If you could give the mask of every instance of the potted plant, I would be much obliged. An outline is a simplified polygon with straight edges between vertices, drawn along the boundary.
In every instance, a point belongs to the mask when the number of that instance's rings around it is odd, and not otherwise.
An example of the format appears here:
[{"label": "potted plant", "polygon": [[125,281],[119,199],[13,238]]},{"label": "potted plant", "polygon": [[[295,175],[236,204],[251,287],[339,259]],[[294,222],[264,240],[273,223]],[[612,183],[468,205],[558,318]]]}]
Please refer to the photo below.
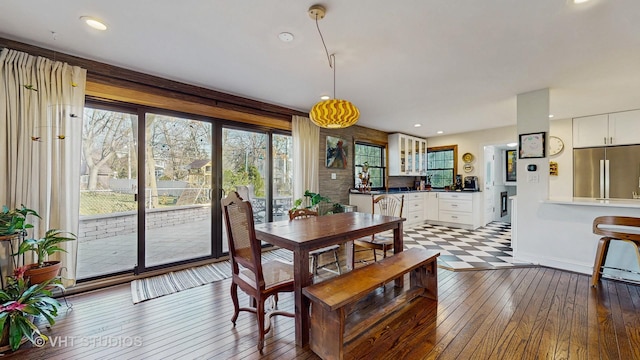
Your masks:
[{"label": "potted plant", "polygon": [[303,205],[304,201],[306,204],[305,208],[317,210],[320,215],[325,215],[327,211],[331,211],[326,209],[320,209],[321,203],[326,203],[330,204],[331,200],[327,197],[323,196],[318,193],[314,193],[309,191],[305,189],[304,198],[299,198],[294,201],[294,205],[291,210],[295,210],[299,208]]},{"label": "potted plant", "polygon": [[43,316],[50,325],[54,325],[60,303],[52,297],[52,289],[57,288],[64,289],[58,278],[52,279],[39,284],[31,284],[29,279],[24,276],[26,267],[16,268],[13,277],[7,277],[7,285],[5,289],[0,290],[0,328],[2,335],[0,345],[4,350],[7,346],[13,351],[17,350],[22,343],[27,340],[38,346],[42,346],[43,342],[48,340],[47,336],[41,333],[37,326],[33,322],[36,317]]},{"label": "potted plant", "polygon": [[0,237],[3,236],[11,237],[12,236],[25,235],[26,229],[33,228],[33,225],[27,222],[27,217],[31,215],[40,218],[37,212],[22,205],[21,208],[10,209],[5,205],[0,213]]},{"label": "potted plant", "polygon": [[61,243],[77,239],[74,233],[66,232],[56,229],[49,229],[43,238],[29,238],[22,241],[15,255],[20,255],[30,251],[34,252],[36,255],[37,262],[26,266],[25,276],[30,278],[31,283],[35,284],[43,282],[54,278],[58,275],[61,265],[60,261],[47,261],[49,255],[59,252],[67,252],[58,245]]},{"label": "potted plant", "polygon": [[[30,284],[36,284],[52,279],[58,275],[61,265],[59,261],[46,261],[49,255],[60,251],[67,252],[58,246],[60,243],[77,239],[74,234],[56,229],[51,229],[46,232],[44,237],[39,239],[31,238],[24,239],[20,244],[17,253],[11,255],[21,255],[32,250],[36,255],[37,263],[27,265],[26,276],[30,278]],[[10,210],[7,206],[3,206],[2,212],[0,214],[0,236],[18,236],[27,237],[27,229],[33,228],[33,225],[28,222],[28,217],[33,216],[41,218],[37,212],[22,205],[21,208]]]}]

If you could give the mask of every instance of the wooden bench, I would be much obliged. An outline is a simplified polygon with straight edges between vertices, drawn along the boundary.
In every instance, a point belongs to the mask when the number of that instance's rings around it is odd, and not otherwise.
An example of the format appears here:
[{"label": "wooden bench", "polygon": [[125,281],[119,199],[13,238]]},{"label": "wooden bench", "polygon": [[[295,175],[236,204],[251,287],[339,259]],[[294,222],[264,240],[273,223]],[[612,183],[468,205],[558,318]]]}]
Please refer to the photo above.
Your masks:
[{"label": "wooden bench", "polygon": [[[304,288],[303,293],[311,302],[310,329],[310,349],[324,359],[344,359],[346,345],[353,342],[362,334],[377,326],[382,328],[415,299],[421,297],[437,301],[437,259],[439,253],[421,248],[412,248],[382,260],[330,279]],[[349,322],[348,316],[357,303],[377,289],[394,280],[402,277],[410,272],[410,287],[383,305],[376,307],[366,318]]]}]

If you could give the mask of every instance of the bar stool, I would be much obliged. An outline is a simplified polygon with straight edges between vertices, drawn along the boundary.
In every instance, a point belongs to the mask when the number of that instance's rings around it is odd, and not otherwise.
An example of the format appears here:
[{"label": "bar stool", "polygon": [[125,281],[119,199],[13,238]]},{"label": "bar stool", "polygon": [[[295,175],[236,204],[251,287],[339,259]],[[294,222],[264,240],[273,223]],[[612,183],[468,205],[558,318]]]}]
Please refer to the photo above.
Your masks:
[{"label": "bar stool", "polygon": [[[640,218],[617,216],[602,216],[594,219],[593,226],[593,234],[604,235],[599,241],[593,270],[592,281],[592,287],[596,287],[601,275],[603,266],[605,261],[609,246],[611,240],[619,240],[631,243],[635,246],[639,264],[640,264],[640,251],[638,248],[640,245]],[[625,230],[630,231],[632,232],[625,232]]]}]

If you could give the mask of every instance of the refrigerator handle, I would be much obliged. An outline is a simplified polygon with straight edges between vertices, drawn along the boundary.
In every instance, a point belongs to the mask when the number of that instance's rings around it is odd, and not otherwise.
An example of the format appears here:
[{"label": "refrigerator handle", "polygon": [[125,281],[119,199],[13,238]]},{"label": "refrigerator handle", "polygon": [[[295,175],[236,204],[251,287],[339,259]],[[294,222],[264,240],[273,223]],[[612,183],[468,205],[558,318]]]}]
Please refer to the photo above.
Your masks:
[{"label": "refrigerator handle", "polygon": [[600,159],[602,160],[599,160],[599,173],[600,177],[599,182],[599,197],[604,199],[605,195],[604,191],[605,189],[605,173],[604,175],[605,168],[604,164],[605,160]]},{"label": "refrigerator handle", "polygon": [[605,180],[604,178],[605,184],[605,189],[604,187],[605,193],[605,198],[609,199],[609,195],[610,175],[610,170],[609,172],[610,164],[610,160],[605,160],[605,172],[604,170],[605,176]]}]

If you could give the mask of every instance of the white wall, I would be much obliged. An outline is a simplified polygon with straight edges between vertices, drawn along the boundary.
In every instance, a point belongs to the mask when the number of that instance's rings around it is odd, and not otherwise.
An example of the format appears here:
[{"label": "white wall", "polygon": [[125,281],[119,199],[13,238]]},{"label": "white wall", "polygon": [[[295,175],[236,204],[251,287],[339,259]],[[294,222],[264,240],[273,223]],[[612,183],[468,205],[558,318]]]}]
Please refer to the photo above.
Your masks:
[{"label": "white wall", "polygon": [[[478,176],[479,184],[484,184],[484,146],[493,145],[504,144],[517,141],[516,126],[507,126],[479,131],[449,135],[445,135],[427,138],[427,143],[429,147],[434,147],[450,145],[458,145],[458,174],[465,176],[473,175]],[[472,172],[465,173],[462,168],[464,164],[462,157],[467,152],[471,153],[474,157],[472,164],[474,168]]]},{"label": "white wall", "polygon": [[558,163],[558,176],[549,176],[549,198],[564,198],[573,196],[573,160],[572,123],[572,119],[560,119],[558,120],[553,120],[549,122],[550,127],[549,134],[560,138],[564,143],[564,149],[558,154],[553,156],[549,156],[549,161],[553,161]]}]

